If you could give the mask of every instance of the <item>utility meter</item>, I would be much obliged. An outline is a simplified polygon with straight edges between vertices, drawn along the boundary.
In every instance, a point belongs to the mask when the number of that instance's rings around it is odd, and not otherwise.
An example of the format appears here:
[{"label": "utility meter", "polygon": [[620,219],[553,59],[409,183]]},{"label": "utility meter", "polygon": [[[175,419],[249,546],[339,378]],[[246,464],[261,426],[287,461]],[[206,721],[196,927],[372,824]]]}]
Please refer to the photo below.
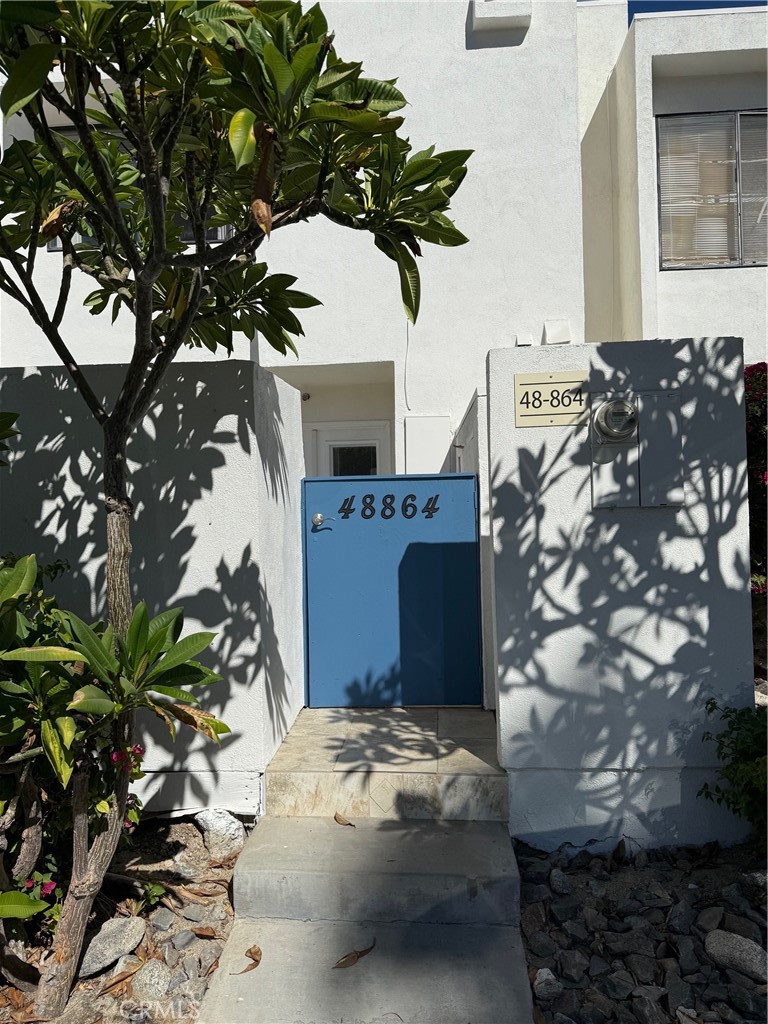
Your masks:
[{"label": "utility meter", "polygon": [[636,405],[631,401],[625,398],[617,398],[603,402],[594,413],[593,424],[598,443],[628,443],[636,434],[638,426],[638,410]]}]

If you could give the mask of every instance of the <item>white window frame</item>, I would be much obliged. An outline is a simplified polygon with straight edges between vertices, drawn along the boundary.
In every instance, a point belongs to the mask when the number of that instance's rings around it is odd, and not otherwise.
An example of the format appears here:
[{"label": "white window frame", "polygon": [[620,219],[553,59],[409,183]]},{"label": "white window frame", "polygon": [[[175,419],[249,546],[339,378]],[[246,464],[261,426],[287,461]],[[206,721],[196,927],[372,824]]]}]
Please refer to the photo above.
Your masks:
[{"label": "white window frame", "polygon": [[[683,111],[656,115],[656,172],[658,235],[658,266],[660,271],[715,270],[743,269],[765,267],[767,263],[743,262],[741,177],[741,141],[740,137],[741,119],[740,115],[767,114],[766,108],[740,108],[736,109],[704,111]],[[660,137],[659,126],[662,119],[673,118],[715,116],[726,114],[736,115],[736,152],[735,156],[737,197],[736,208],[738,248],[738,260],[730,263],[678,263],[674,265],[665,265],[662,242],[661,165]]]},{"label": "white window frame", "polygon": [[303,425],[306,476],[333,477],[333,451],[334,447],[374,446],[376,450],[377,468],[377,475],[392,475],[390,422],[389,421],[358,421],[312,422]]}]

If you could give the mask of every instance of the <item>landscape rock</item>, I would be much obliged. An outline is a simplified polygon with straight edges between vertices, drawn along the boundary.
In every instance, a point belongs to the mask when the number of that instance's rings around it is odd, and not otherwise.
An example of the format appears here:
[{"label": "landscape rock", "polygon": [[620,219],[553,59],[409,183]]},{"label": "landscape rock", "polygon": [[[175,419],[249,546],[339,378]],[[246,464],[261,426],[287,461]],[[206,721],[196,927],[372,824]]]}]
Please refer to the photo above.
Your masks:
[{"label": "landscape rock", "polygon": [[546,907],[544,903],[530,903],[522,908],[520,916],[521,929],[526,937],[537,931],[541,931],[546,926],[547,918]]},{"label": "landscape rock", "polygon": [[628,998],[635,988],[635,982],[631,974],[625,970],[619,970],[600,979],[597,986],[599,990],[611,999],[620,1001]]},{"label": "landscape rock", "polygon": [[208,909],[205,905],[190,903],[183,907],[181,913],[184,918],[195,923],[199,923],[206,920],[208,916]]},{"label": "landscape rock", "polygon": [[686,935],[690,933],[691,926],[694,922],[697,916],[695,911],[691,905],[683,899],[673,906],[669,913],[667,924],[670,931],[679,934]]},{"label": "landscape rock", "polygon": [[724,908],[720,906],[714,906],[701,911],[697,918],[695,923],[698,928],[705,932],[709,932],[719,927],[723,917]]},{"label": "landscape rock", "polygon": [[567,896],[557,900],[553,901],[550,906],[550,912],[552,916],[557,922],[562,923],[577,917],[582,905],[581,901],[576,896]]},{"label": "landscape rock", "polygon": [[653,943],[649,937],[639,932],[630,932],[622,934],[608,933],[605,938],[606,949],[615,956],[625,956],[631,953],[638,953],[645,956],[652,957],[656,955]]},{"label": "landscape rock", "polygon": [[161,931],[167,931],[172,927],[176,919],[176,915],[172,911],[165,907],[159,907],[150,915],[149,920],[154,928]]},{"label": "landscape rock", "polygon": [[552,1000],[559,996],[563,991],[563,985],[548,968],[541,968],[536,972],[533,982],[533,991],[536,998],[543,1002],[547,1002]]},{"label": "landscape rock", "polygon": [[678,975],[671,972],[666,972],[664,979],[664,986],[667,990],[670,1011],[674,1013],[678,1006],[686,1006],[691,1003],[693,996],[691,986],[682,980]]},{"label": "landscape rock", "polygon": [[645,850],[641,850],[634,856],[634,867],[641,869],[647,866],[649,861],[648,855]]},{"label": "landscape rock", "polygon": [[552,893],[548,886],[543,884],[532,884],[524,881],[521,887],[521,902],[524,904],[532,904],[552,900]]},{"label": "landscape rock", "polygon": [[725,912],[721,926],[722,930],[738,934],[759,944],[762,938],[761,931],[757,924],[747,918],[741,917],[729,912]]},{"label": "landscape rock", "polygon": [[145,921],[138,917],[122,917],[108,920],[90,942],[82,962],[78,977],[83,978],[91,977],[113,964],[122,956],[134,951],[143,939],[146,931]]},{"label": "landscape rock", "polygon": [[653,983],[656,971],[656,964],[655,960],[649,957],[638,954],[629,954],[625,959],[626,966],[640,983]]},{"label": "landscape rock", "polygon": [[549,875],[549,885],[553,892],[559,895],[564,896],[570,895],[572,891],[572,886],[570,881],[564,872],[558,868],[554,868]]},{"label": "landscape rock", "polygon": [[710,959],[721,969],[732,968],[765,985],[768,976],[766,965],[766,953],[757,943],[745,937],[729,932],[717,929],[708,933],[705,940],[705,950]]},{"label": "landscape rock", "polygon": [[765,1020],[766,1016],[766,1000],[738,985],[730,984],[728,988],[728,999],[732,1008],[749,1017]]},{"label": "landscape rock", "polygon": [[220,957],[224,948],[223,943],[216,941],[209,941],[205,943],[199,957],[200,973],[201,977],[206,977],[212,966]]},{"label": "landscape rock", "polygon": [[744,872],[741,877],[741,881],[742,887],[746,894],[756,903],[765,904],[766,900],[766,890],[767,876],[766,871],[753,871],[749,872]]},{"label": "landscape rock", "polygon": [[589,961],[584,954],[577,950],[563,950],[558,957],[558,961],[561,975],[568,980],[575,982],[579,982],[583,977],[589,965]]},{"label": "landscape rock", "polygon": [[245,844],[246,834],[242,822],[229,812],[221,808],[206,808],[198,813],[195,817],[195,823],[202,833],[205,846],[213,860],[222,861],[239,854]]},{"label": "landscape rock", "polygon": [[609,972],[611,968],[610,964],[602,958],[594,954],[590,959],[588,971],[591,977],[598,977]]},{"label": "landscape rock", "polygon": [[528,947],[534,955],[542,957],[549,957],[554,956],[559,947],[555,941],[544,931],[538,931],[531,933],[528,937]]},{"label": "landscape rock", "polygon": [[137,968],[141,965],[142,961],[137,957],[131,954],[127,954],[119,958],[112,972],[112,977],[117,977],[120,973]]},{"label": "landscape rock", "polygon": [[632,1000],[632,1010],[639,1024],[668,1024],[669,1018],[656,1002],[650,999],[646,995]]},{"label": "landscape rock", "polygon": [[195,940],[195,935],[190,929],[186,929],[177,933],[171,938],[171,943],[175,950],[181,950],[192,944]]},{"label": "landscape rock", "polygon": [[577,920],[565,921],[562,926],[562,930],[571,941],[589,943],[589,934],[583,924]]},{"label": "landscape rock", "polygon": [[162,961],[155,958],[146,962],[142,968],[135,974],[131,981],[131,988],[134,999],[141,1002],[148,1002],[160,1000],[166,995],[172,976],[172,970]]},{"label": "landscape rock", "polygon": [[524,880],[534,884],[546,883],[550,874],[551,866],[548,860],[544,859],[532,859],[528,860],[521,860],[520,867]]},{"label": "landscape rock", "polygon": [[680,970],[683,975],[695,973],[699,967],[699,962],[694,951],[694,940],[689,936],[680,936],[676,942],[679,962]]}]

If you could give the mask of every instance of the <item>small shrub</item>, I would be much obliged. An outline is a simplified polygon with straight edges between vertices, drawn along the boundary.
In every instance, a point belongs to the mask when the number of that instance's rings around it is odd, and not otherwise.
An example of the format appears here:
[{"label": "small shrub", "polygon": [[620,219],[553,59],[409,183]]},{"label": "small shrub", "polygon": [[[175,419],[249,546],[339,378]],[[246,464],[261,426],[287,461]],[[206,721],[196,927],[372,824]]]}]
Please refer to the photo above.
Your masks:
[{"label": "small shrub", "polygon": [[766,833],[766,796],[768,790],[766,744],[768,735],[766,711],[764,707],[721,707],[715,699],[709,699],[705,706],[709,715],[719,712],[720,720],[726,723],[725,728],[717,734],[707,731],[702,740],[716,742],[716,753],[721,765],[717,772],[719,778],[728,784],[726,789],[717,783],[713,790],[706,782],[697,794],[724,806],[753,825],[758,841],[763,841]]}]

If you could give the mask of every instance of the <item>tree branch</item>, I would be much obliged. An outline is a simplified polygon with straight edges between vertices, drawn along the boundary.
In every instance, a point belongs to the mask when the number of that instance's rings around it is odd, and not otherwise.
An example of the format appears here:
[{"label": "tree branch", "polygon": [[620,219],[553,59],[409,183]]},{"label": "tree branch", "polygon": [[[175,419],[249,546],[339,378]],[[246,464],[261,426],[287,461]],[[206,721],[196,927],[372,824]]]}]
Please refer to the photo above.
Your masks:
[{"label": "tree branch", "polygon": [[102,404],[98,399],[81,369],[61,337],[57,327],[48,316],[47,309],[34,284],[31,277],[19,268],[19,258],[7,241],[4,232],[0,229],[0,253],[11,262],[19,275],[27,293],[34,320],[42,329],[98,423],[103,424],[107,419],[107,414]]}]

